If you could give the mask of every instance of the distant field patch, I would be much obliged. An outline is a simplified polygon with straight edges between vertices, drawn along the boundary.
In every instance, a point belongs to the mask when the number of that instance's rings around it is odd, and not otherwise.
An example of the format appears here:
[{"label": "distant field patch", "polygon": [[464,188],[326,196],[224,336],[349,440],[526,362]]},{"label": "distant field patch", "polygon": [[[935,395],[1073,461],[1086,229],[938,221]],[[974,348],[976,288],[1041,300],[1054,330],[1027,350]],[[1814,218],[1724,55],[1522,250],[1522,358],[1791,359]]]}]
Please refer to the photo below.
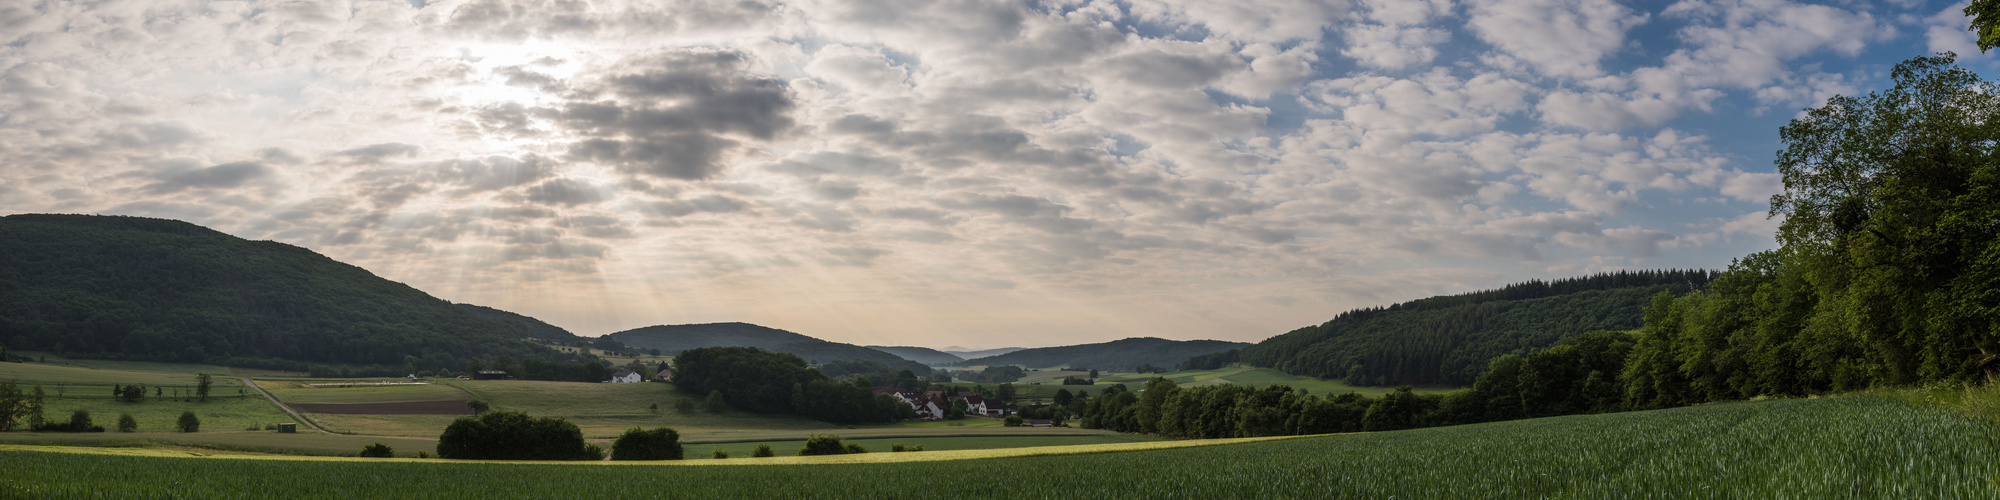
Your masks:
[{"label": "distant field patch", "polygon": [[469,415],[473,413],[464,399],[454,401],[437,401],[390,403],[332,404],[290,404],[295,409],[302,412],[321,414],[393,415]]},{"label": "distant field patch", "polygon": [[412,384],[406,381],[354,380],[321,381],[315,380],[293,381],[255,380],[257,384],[288,405],[326,405],[429,402],[444,401],[463,401],[474,398],[465,392],[453,386],[440,384]]}]

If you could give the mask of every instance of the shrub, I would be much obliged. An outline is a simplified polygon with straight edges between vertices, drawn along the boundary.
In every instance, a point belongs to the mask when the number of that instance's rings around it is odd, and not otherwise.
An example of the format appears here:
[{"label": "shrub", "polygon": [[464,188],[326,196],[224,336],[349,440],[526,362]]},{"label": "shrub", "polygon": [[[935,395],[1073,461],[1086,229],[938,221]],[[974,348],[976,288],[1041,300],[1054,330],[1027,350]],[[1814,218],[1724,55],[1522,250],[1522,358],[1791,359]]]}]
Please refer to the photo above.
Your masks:
[{"label": "shrub", "polygon": [[611,454],[611,460],[679,460],[683,458],[683,448],[677,431],[666,427],[657,428],[649,431],[636,427],[627,431],[614,442]]},{"label": "shrub", "polygon": [[559,418],[532,417],[518,411],[493,411],[476,418],[462,417],[455,420],[440,436],[436,451],[440,458],[461,459],[526,460],[594,460],[603,458],[603,449],[584,443],[580,429],[574,424]]},{"label": "shrub", "polygon": [[1008,427],[1018,427],[1023,425],[1024,419],[1018,415],[1007,415],[1004,420],[1004,425]]},{"label": "shrub", "polygon": [[180,432],[189,433],[198,432],[200,427],[200,419],[191,411],[185,411],[178,417],[176,427]]},{"label": "shrub", "polygon": [[891,447],[891,452],[903,452],[907,450],[904,445],[900,443],[893,443]]},{"label": "shrub", "polygon": [[49,423],[45,422],[39,427],[32,430],[47,432],[104,432],[106,428],[94,424],[89,411],[85,409],[79,409],[74,411],[69,421],[64,423]]},{"label": "shrub", "polygon": [[858,444],[852,443],[845,444],[845,453],[853,454],[866,453],[867,451],[865,448]]},{"label": "shrub", "polygon": [[490,405],[484,401],[478,400],[471,400],[466,403],[469,408],[474,411],[475,415],[484,414],[490,409]]},{"label": "shrub", "polygon": [[803,456],[824,455],[833,455],[850,453],[848,446],[843,444],[841,436],[826,434],[811,434],[803,447],[797,455]]},{"label": "shrub", "polygon": [[117,424],[117,431],[126,433],[135,432],[138,427],[136,419],[130,413],[122,413],[119,418]]},{"label": "shrub", "polygon": [[760,444],[753,452],[752,457],[774,457],[775,455],[774,450],[767,444]]},{"label": "shrub", "polygon": [[375,443],[364,447],[358,456],[362,457],[381,458],[392,458],[394,455],[392,448],[380,442]]},{"label": "shrub", "polygon": [[421,450],[417,452],[416,457],[422,459],[426,459],[430,458],[429,452]]},{"label": "shrub", "polygon": [[696,412],[696,404],[691,398],[678,398],[675,404],[675,409],[678,413],[685,414]]},{"label": "shrub", "polygon": [[722,449],[715,449],[712,455],[714,459],[726,459],[730,457],[729,451]]}]

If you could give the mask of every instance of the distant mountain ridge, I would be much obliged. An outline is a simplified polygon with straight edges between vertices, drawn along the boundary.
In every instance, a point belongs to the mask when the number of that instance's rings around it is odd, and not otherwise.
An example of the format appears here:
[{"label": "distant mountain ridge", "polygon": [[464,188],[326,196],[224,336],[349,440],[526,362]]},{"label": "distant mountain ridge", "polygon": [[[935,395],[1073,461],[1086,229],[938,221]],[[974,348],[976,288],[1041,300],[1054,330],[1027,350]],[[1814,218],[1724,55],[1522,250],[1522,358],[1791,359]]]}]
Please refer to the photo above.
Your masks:
[{"label": "distant mountain ridge", "polygon": [[973,359],[1001,355],[1027,349],[1023,347],[1008,347],[978,350],[973,350],[955,346],[942,349],[942,352],[963,358],[968,360]]},{"label": "distant mountain ridge", "polygon": [[1191,357],[1247,347],[1253,344],[1213,340],[1199,340],[1179,341],[1148,337],[1134,337],[1102,343],[1023,349],[998,355],[969,359],[959,364],[965,366],[983,366],[1019,365],[1031,368],[1067,367],[1096,369],[1106,371],[1132,371],[1145,364],[1170,369]]},{"label": "distant mountain ridge", "polygon": [[639,328],[612,333],[603,336],[632,347],[644,349],[658,349],[667,354],[703,347],[755,347],[776,352],[795,354],[813,365],[834,361],[863,360],[879,362],[894,369],[908,369],[921,376],[927,376],[932,370],[923,363],[912,361],[884,351],[848,344],[828,341],[784,330],[739,322],[702,324],[660,325]]},{"label": "distant mountain ridge", "polygon": [[74,356],[158,361],[254,364],[263,360],[462,369],[466,359],[502,357],[578,363],[584,359],[521,339],[527,337],[558,339],[568,332],[528,317],[482,307],[455,304],[300,247],[276,242],[247,240],[181,221],[123,216],[22,214],[0,217],[0,339],[9,349],[58,351]]},{"label": "distant mountain ridge", "polygon": [[965,358],[949,353],[928,348],[911,346],[871,346],[864,347],[892,354],[902,358],[933,366],[943,366],[964,361]]}]

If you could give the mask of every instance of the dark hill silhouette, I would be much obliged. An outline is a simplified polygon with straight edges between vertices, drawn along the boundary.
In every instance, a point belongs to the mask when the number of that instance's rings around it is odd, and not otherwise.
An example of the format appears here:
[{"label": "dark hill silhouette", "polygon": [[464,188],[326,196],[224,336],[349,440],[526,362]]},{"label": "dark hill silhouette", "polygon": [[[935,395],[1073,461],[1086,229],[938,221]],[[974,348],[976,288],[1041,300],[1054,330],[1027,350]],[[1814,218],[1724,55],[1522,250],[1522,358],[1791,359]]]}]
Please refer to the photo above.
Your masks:
[{"label": "dark hill silhouette", "polygon": [[931,370],[922,363],[909,360],[890,353],[855,345],[827,341],[788,331],[740,322],[723,323],[650,326],[608,334],[604,337],[641,349],[658,349],[667,354],[703,347],[756,347],[775,352],[794,354],[814,365],[835,361],[862,360],[874,361],[895,369],[908,369],[921,376],[927,376]]},{"label": "dark hill silhouette", "polygon": [[413,361],[418,369],[464,367],[466,359],[499,357],[580,363],[580,359],[522,338],[561,338],[560,329],[520,315],[454,304],[299,247],[270,241],[250,241],[182,221],[124,216],[24,214],[0,217],[0,340],[10,349],[56,351],[72,356],[161,361],[256,364],[272,360],[337,364],[376,364],[400,367]]},{"label": "dark hill silhouette", "polygon": [[995,356],[971,359],[959,364],[966,366],[985,366],[1018,365],[1030,368],[1055,368],[1064,367],[1098,369],[1104,371],[1133,371],[1146,364],[1170,370],[1191,357],[1247,347],[1248,343],[1207,340],[1178,341],[1140,336],[1103,343],[1024,349]]},{"label": "dark hill silhouette", "polygon": [[889,353],[903,358],[933,366],[944,366],[963,361],[966,359],[953,354],[928,348],[911,346],[864,346],[869,348]]}]

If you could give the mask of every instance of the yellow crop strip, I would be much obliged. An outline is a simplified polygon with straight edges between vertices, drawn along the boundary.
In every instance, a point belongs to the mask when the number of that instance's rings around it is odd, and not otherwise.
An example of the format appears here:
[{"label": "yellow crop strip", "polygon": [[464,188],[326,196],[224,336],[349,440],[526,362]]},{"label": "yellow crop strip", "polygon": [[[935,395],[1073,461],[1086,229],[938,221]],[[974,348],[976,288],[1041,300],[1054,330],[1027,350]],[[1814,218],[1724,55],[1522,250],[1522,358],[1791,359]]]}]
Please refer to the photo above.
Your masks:
[{"label": "yellow crop strip", "polygon": [[86,447],[33,445],[0,445],[0,453],[15,452],[47,452],[80,454],[156,457],[329,462],[408,463],[496,463],[517,464],[643,466],[722,466],[887,463],[922,462],[1065,455],[1154,450],[1271,441],[1316,436],[1275,436],[1269,437],[1191,440],[992,449],[872,453],[822,456],[802,456],[661,461],[522,461],[336,457],[264,455],[209,454],[185,451],[142,448]]}]

